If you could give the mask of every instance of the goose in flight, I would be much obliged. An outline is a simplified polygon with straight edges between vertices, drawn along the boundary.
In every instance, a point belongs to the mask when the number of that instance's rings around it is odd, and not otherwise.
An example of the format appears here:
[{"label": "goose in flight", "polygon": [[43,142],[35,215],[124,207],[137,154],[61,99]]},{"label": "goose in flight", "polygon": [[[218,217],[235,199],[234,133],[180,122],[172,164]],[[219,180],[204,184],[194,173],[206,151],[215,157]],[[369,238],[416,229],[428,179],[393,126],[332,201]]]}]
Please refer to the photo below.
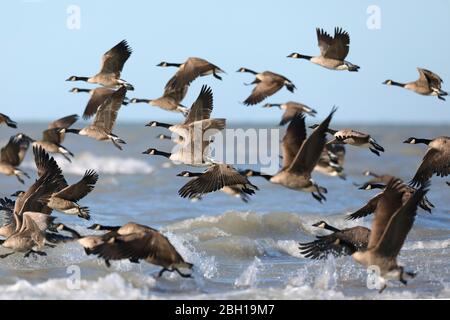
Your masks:
[{"label": "goose in flight", "polygon": [[279,124],[280,126],[289,123],[298,113],[302,113],[302,112],[307,114],[310,116],[314,117],[317,113],[315,110],[303,104],[297,102],[291,101],[282,104],[278,103],[268,103],[263,106],[265,108],[277,107],[282,110],[284,110],[281,120]]},{"label": "goose in flight", "polygon": [[310,61],[315,64],[319,65],[328,69],[337,70],[347,70],[356,72],[360,67],[345,60],[349,52],[350,38],[349,34],[341,28],[336,27],[334,31],[334,37],[331,37],[327,32],[320,28],[316,28],[317,39],[321,54],[318,56],[311,56],[295,53],[288,55],[289,58],[305,59]]},{"label": "goose in flight", "polygon": [[290,80],[283,76],[270,71],[266,71],[259,73],[249,69],[242,67],[236,71],[250,73],[255,75],[255,80],[249,84],[256,84],[251,94],[243,103],[248,106],[250,105],[254,105],[259,103],[268,97],[273,95],[285,86],[287,90],[293,93],[296,88],[294,84]]},{"label": "goose in flight", "polygon": [[117,88],[123,85],[129,90],[134,90],[133,86],[124,80],[120,79],[121,74],[124,64],[131,55],[132,51],[126,40],[123,40],[103,55],[99,73],[91,77],[70,76],[66,81],[86,81],[84,82],[99,84],[108,88]]},{"label": "goose in flight", "polygon": [[25,156],[30,144],[29,140],[23,138],[23,134],[18,134],[11,137],[6,145],[0,151],[0,173],[4,174],[8,176],[15,176],[20,183],[24,184],[23,176],[29,178],[29,175],[18,167],[22,162]]},{"label": "goose in flight", "polygon": [[13,128],[17,128],[17,123],[9,118],[8,116],[2,113],[0,113],[0,124],[4,123],[9,127]]},{"label": "goose in flight", "polygon": [[67,132],[89,137],[101,141],[111,141],[118,149],[122,150],[122,147],[118,144],[125,144],[125,142],[112,132],[118,113],[126,94],[127,90],[124,85],[122,86],[105,100],[98,109],[95,118],[91,124],[81,129],[74,129],[70,128],[61,130],[61,132]]},{"label": "goose in flight", "polygon": [[401,87],[415,92],[422,95],[437,96],[441,100],[445,101],[445,98],[442,96],[446,96],[449,94],[442,90],[441,87],[443,80],[436,74],[426,69],[421,68],[417,68],[419,74],[419,78],[415,81],[406,83],[402,83],[391,80],[390,79],[383,82],[383,84]]}]

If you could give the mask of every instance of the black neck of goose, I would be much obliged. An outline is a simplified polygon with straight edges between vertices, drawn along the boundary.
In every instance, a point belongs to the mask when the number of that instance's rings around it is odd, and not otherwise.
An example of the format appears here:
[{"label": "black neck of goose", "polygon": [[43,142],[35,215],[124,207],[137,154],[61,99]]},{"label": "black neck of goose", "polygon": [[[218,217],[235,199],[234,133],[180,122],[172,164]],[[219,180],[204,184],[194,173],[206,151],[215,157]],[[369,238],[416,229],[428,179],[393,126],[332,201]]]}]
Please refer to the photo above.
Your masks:
[{"label": "black neck of goose", "polygon": [[75,76],[74,79],[75,77],[75,81],[85,81],[87,82],[89,78],[90,77],[85,77]]},{"label": "black neck of goose", "polygon": [[305,55],[301,54],[297,54],[296,56],[295,54],[295,58],[302,59],[311,60],[312,58],[312,56]]},{"label": "black neck of goose", "polygon": [[169,67],[180,67],[181,65],[181,63],[167,63],[166,66]]},{"label": "black neck of goose", "polygon": [[105,226],[101,225],[95,230],[108,231],[116,231],[122,227],[120,226]]},{"label": "black neck of goose", "polygon": [[67,133],[70,133],[79,134],[80,130],[80,129],[67,128],[66,130],[65,128],[65,132]]},{"label": "black neck of goose", "polygon": [[81,235],[75,230],[64,225],[62,229],[63,230],[72,234],[73,238],[78,239],[82,238],[81,237]]},{"label": "black neck of goose", "polygon": [[415,140],[415,144],[422,144],[420,143],[424,144],[429,145],[429,143],[433,140],[428,139],[424,139],[416,138]]},{"label": "black neck of goose", "polygon": [[340,232],[341,230],[330,225],[326,223],[325,222],[324,229],[335,232]]},{"label": "black neck of goose", "polygon": [[134,101],[132,102],[137,103],[149,103],[153,100],[147,99],[136,99],[138,98],[132,100]]},{"label": "black neck of goose", "polygon": [[162,156],[168,158],[171,156],[171,153],[166,152],[157,150],[155,150],[153,154],[153,155],[157,155]]},{"label": "black neck of goose", "polygon": [[335,130],[328,128],[327,131],[329,134],[333,135],[338,131],[336,130]]},{"label": "black neck of goose", "polygon": [[155,126],[160,127],[168,128],[172,126],[173,125],[165,123],[159,122],[155,122]]},{"label": "black neck of goose", "polygon": [[264,174],[260,172],[256,171],[252,171],[254,176],[258,176],[262,177],[267,180],[269,180],[273,177],[272,175]]},{"label": "black neck of goose", "polygon": [[202,173],[200,172],[187,172],[189,175],[189,177],[197,177],[202,175]]},{"label": "black neck of goose", "polygon": [[255,75],[259,74],[258,73],[250,69],[244,68],[243,68],[242,72],[245,72],[250,73]]},{"label": "black neck of goose", "polygon": [[91,89],[77,88],[76,92],[86,92],[87,93],[91,91]]},{"label": "black neck of goose", "polygon": [[391,81],[390,84],[394,86],[403,87],[405,87],[406,84],[394,81]]}]

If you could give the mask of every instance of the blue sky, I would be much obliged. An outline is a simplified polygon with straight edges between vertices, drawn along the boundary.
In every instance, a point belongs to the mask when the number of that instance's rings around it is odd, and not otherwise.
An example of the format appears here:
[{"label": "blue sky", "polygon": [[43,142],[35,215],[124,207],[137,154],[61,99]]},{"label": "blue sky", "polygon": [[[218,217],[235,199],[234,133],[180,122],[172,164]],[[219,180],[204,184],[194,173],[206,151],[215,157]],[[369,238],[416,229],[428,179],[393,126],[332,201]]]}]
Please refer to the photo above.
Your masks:
[{"label": "blue sky", "polygon": [[[70,75],[89,76],[98,72],[101,55],[122,39],[127,39],[134,52],[125,65],[122,77],[133,84],[137,90],[128,93],[128,97],[155,98],[161,96],[165,83],[177,69],[155,67],[160,61],[181,62],[190,56],[202,57],[218,65],[227,72],[222,82],[210,76],[197,79],[191,86],[183,104],[189,106],[197,96],[202,84],[209,84],[213,88],[215,105],[214,117],[227,117],[230,121],[261,122],[279,121],[280,111],[263,109],[259,106],[247,107],[239,103],[249,95],[251,88],[242,84],[252,80],[252,76],[234,72],[242,66],[259,71],[269,70],[283,74],[295,83],[298,90],[293,94],[284,89],[264,102],[284,102],[290,100],[302,102],[319,111],[319,117],[324,117],[334,104],[340,107],[335,120],[343,122],[421,123],[430,122],[447,123],[450,119],[450,100],[443,102],[434,97],[424,97],[402,89],[380,85],[388,78],[402,82],[412,81],[418,78],[416,67],[420,66],[438,73],[444,80],[444,90],[450,91],[450,70],[448,61],[450,48],[450,0],[416,1],[319,1],[209,1],[205,0],[177,1],[82,1],[19,0],[2,2],[0,25],[2,29],[1,72],[2,104],[0,112],[7,114],[17,121],[48,120],[73,113],[81,114],[87,101],[87,95],[68,93],[71,86],[94,87],[88,84],[63,81]],[[349,32],[351,38],[350,53],[346,59],[362,67],[358,73],[331,71],[312,64],[307,61],[285,58],[292,52],[314,55],[319,53],[315,32],[315,27],[321,27],[332,33],[335,26],[340,26]],[[120,111],[119,120],[145,122],[151,120],[179,121],[182,117],[144,104],[126,106]],[[80,7],[80,30],[71,30],[65,25],[69,15],[66,10],[71,4]],[[371,4],[380,7],[381,29],[367,28],[367,9]]]}]

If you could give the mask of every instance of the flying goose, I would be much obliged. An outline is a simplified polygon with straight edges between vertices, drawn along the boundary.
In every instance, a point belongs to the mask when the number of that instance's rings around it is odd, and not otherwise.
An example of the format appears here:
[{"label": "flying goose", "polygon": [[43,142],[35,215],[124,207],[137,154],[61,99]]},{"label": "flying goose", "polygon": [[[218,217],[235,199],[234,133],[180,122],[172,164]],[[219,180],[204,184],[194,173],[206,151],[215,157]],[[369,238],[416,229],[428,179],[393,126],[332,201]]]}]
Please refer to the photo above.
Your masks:
[{"label": "flying goose", "polygon": [[320,259],[326,259],[330,254],[334,256],[352,255],[354,252],[359,251],[366,250],[369,241],[370,233],[370,229],[360,226],[346,228],[341,230],[329,225],[324,221],[320,221],[312,225],[314,226],[334,232],[332,234],[321,236],[316,236],[316,240],[308,243],[299,243],[300,253],[306,258],[322,260]]},{"label": "flying goose", "polygon": [[104,226],[97,224],[92,225],[89,229],[98,230],[104,230],[109,231],[105,234],[100,236],[94,236],[82,237],[78,239],[78,243],[84,247],[87,254],[93,254],[105,260],[106,265],[110,267],[110,260],[117,260],[128,259],[132,262],[138,263],[140,259],[152,264],[157,265],[162,267],[157,277],[161,277],[165,271],[176,272],[183,277],[191,277],[191,275],[182,273],[179,269],[182,268],[191,269],[193,264],[186,262],[167,238],[157,230],[150,227],[132,222],[129,222],[122,226]]},{"label": "flying goose", "polygon": [[[348,215],[345,220],[353,220],[361,218],[374,213],[378,203],[380,199],[383,195],[383,192],[380,192],[369,200],[367,204],[353,213]],[[395,178],[397,182],[402,182],[402,184],[398,185],[398,189],[403,192],[403,201],[406,202],[409,198],[416,190],[416,189],[404,183],[401,179],[391,176],[388,182]],[[387,184],[371,182],[367,182],[362,186],[358,189],[367,190],[380,189],[385,190]],[[434,206],[425,195],[418,205],[429,214]]]},{"label": "flying goose", "polygon": [[415,277],[414,273],[405,271],[403,266],[399,266],[397,262],[397,257],[405,241],[407,236],[413,225],[417,212],[417,208],[420,202],[427,192],[430,184],[427,182],[414,192],[405,203],[403,200],[403,184],[400,180],[393,179],[388,184],[377,206],[372,224],[369,242],[366,250],[353,252],[352,256],[355,261],[367,268],[371,266],[376,266],[379,271],[379,278],[383,284],[379,292],[381,293],[387,286],[386,281],[391,279],[398,280],[405,285],[408,283],[404,276]]},{"label": "flying goose", "polygon": [[[184,123],[175,125],[163,123],[155,121],[150,122],[145,126],[153,127],[157,127],[157,126],[166,128],[173,132],[185,130],[192,124],[197,121],[205,120],[209,119],[213,109],[213,94],[211,88],[206,85],[203,85],[199,94],[197,98],[192,105],[187,114]],[[180,134],[180,136],[186,136],[186,134]]]},{"label": "flying goose", "polygon": [[[75,87],[70,90],[70,92],[78,93],[79,92],[84,92],[89,93],[91,97],[88,102],[83,113],[83,119],[86,120],[90,118],[94,115],[101,104],[110,96],[114,93],[113,89],[103,87],[99,87],[94,89],[90,89],[78,88]],[[128,105],[128,99],[129,98],[125,97],[121,105]]]},{"label": "flying goose", "polygon": [[[98,179],[98,174],[93,170],[87,170],[81,180],[74,184],[68,185],[61,172],[62,177],[58,186],[47,202],[47,206],[52,209],[70,215],[76,215],[81,218],[88,220],[90,219],[89,209],[86,207],[81,207],[78,203],[79,200],[83,198],[93,190]],[[38,176],[41,176],[45,174],[48,166],[50,165],[57,168],[61,171],[61,170],[55,160],[47,154],[44,154],[35,162],[38,170]]]},{"label": "flying goose", "polygon": [[72,126],[78,119],[78,115],[74,114],[56,120],[50,123],[47,130],[43,131],[43,135],[41,140],[35,140],[25,135],[22,136],[31,141],[33,147],[40,146],[50,153],[54,153],[61,154],[67,161],[71,162],[69,156],[73,156],[75,155],[61,144],[64,140],[65,136],[65,130]]},{"label": "flying goose", "polygon": [[414,144],[418,144],[422,143],[427,145],[428,147],[427,151],[420,165],[411,182],[411,186],[417,186],[422,184],[431,178],[433,174],[442,177],[450,175],[450,137],[441,136],[433,139],[422,139],[411,137],[404,141],[404,143]]},{"label": "flying goose", "polygon": [[344,180],[347,178],[344,172],[345,149],[343,145],[330,144],[326,144],[324,148],[317,164],[314,168],[314,170],[323,174],[331,176],[336,176]]},{"label": "flying goose", "polygon": [[8,116],[2,113],[0,113],[0,124],[4,123],[9,127],[13,128],[17,128],[17,123],[9,118]]},{"label": "flying goose", "polygon": [[361,188],[358,189],[365,190],[370,190],[371,185],[374,184],[382,184],[386,185],[394,176],[386,174],[381,175],[368,170],[367,170],[363,172],[364,177],[365,176],[371,176],[372,178],[367,181],[362,185],[357,185]]},{"label": "flying goose", "polygon": [[313,109],[303,104],[297,102],[291,101],[282,104],[278,103],[268,103],[263,106],[265,108],[277,107],[285,111],[282,116],[282,118],[279,124],[280,126],[286,124],[292,120],[298,113],[305,113],[313,117],[318,113]]},{"label": "flying goose", "polygon": [[64,129],[60,132],[67,132],[89,137],[101,141],[110,140],[118,149],[122,150],[122,147],[118,144],[124,144],[126,142],[111,132],[116,120],[118,112],[126,95],[127,89],[123,86],[122,86],[105,100],[98,109],[95,117],[91,125],[89,125],[81,129]]},{"label": "flying goose", "polygon": [[261,73],[258,73],[252,70],[242,67],[236,71],[250,73],[255,75],[255,80],[249,84],[256,84],[255,88],[253,89],[251,94],[243,103],[246,105],[254,105],[259,103],[268,97],[271,96],[281,89],[285,85],[286,89],[293,93],[296,88],[294,84],[290,80],[283,76],[269,71],[265,71]]},{"label": "flying goose", "polygon": [[21,164],[24,158],[30,144],[28,140],[22,138],[22,134],[18,134],[14,136],[11,136],[6,146],[3,147],[0,151],[0,173],[10,176],[14,175],[23,185],[24,183],[23,176],[30,178],[28,174],[17,167]]},{"label": "flying goose", "polygon": [[45,172],[34,184],[29,187],[27,191],[22,193],[18,196],[14,205],[13,215],[14,219],[14,233],[7,235],[6,239],[1,243],[3,247],[11,249],[13,251],[0,256],[0,258],[4,258],[16,252],[25,252],[25,258],[32,254],[46,255],[41,251],[46,242],[46,236],[45,232],[54,219],[49,214],[52,209],[48,210],[47,203],[51,195],[57,188],[63,178],[60,169],[54,165],[54,162],[48,161],[48,155],[42,147],[32,147],[37,165],[41,160],[41,167]]},{"label": "flying goose", "polygon": [[105,53],[102,57],[100,72],[91,77],[86,77],[72,76],[65,80],[68,81],[82,81],[99,84],[105,87],[112,88],[117,88],[123,85],[129,90],[134,90],[133,86],[124,80],[120,79],[121,72],[125,63],[130,56],[132,51],[126,40],[122,40],[122,41]]},{"label": "flying goose", "polygon": [[[334,136],[334,139],[327,142],[329,144],[347,144],[359,147],[367,147],[370,151],[379,156],[380,156],[380,152],[384,152],[384,148],[377,143],[369,134],[360,132],[355,130],[346,128],[339,130],[334,130],[329,128],[327,131],[330,134]],[[315,129],[319,125],[315,124],[309,127]]]},{"label": "flying goose", "polygon": [[[194,178],[184,185],[178,192],[181,197],[185,198],[187,197],[191,199],[200,197],[205,194],[221,190],[225,187],[230,187],[240,194],[253,195],[258,188],[249,181],[246,176],[243,175],[230,165],[224,164],[212,164],[205,172],[198,174],[191,174],[188,176],[194,176]],[[184,173],[183,171],[180,175]]]},{"label": "flying goose", "polygon": [[160,108],[164,110],[173,112],[182,113],[185,117],[189,111],[185,106],[181,104],[181,102],[187,94],[188,86],[186,86],[179,88],[173,88],[169,87],[164,90],[163,96],[156,99],[146,99],[134,98],[130,99],[130,103],[146,103]]},{"label": "flying goose", "polygon": [[273,176],[269,175],[264,175],[257,171],[249,170],[246,173],[247,176],[261,176],[272,183],[278,184],[291,189],[307,192],[311,192],[312,196],[319,202],[326,200],[323,194],[327,192],[326,188],[318,186],[311,178],[311,173],[316,166],[320,158],[326,142],[326,134],[329,124],[336,109],[334,107],[327,117],[311,134],[308,138],[306,133],[305,118],[304,114],[298,114],[290,123],[283,138],[282,148],[283,154],[283,167],[278,173]]},{"label": "flying goose", "polygon": [[166,85],[166,89],[169,88],[173,89],[180,88],[184,88],[190,85],[197,77],[204,76],[211,74],[217,79],[222,80],[218,73],[225,73],[222,69],[215,65],[201,58],[194,57],[190,57],[183,63],[170,63],[163,61],[156,66],[163,67],[178,67],[176,74],[170,79]]},{"label": "flying goose", "polygon": [[321,53],[320,56],[310,56],[294,53],[287,56],[291,58],[305,59],[328,69],[339,70],[357,71],[360,67],[345,60],[347,54],[348,56],[350,40],[349,34],[341,28],[336,27],[334,31],[334,37],[331,37],[327,32],[320,28],[316,28],[318,44]]},{"label": "flying goose", "polygon": [[415,81],[407,83],[402,83],[396,82],[390,79],[383,82],[383,84],[397,86],[410,90],[422,95],[437,96],[441,101],[446,99],[442,97],[449,94],[441,89],[441,85],[443,81],[438,75],[428,70],[421,68],[417,68],[419,74],[419,78]]},{"label": "flying goose", "polygon": [[[231,196],[237,197],[241,199],[243,202],[247,203],[249,200],[249,195],[250,195],[254,194],[254,190],[249,188],[242,188],[242,184],[240,184],[235,185],[226,185],[219,190]],[[183,171],[181,173],[177,174],[177,176],[186,177],[199,177],[203,175],[204,173],[197,172]],[[197,198],[201,199],[201,194],[200,194],[189,197],[192,199]],[[257,191],[259,189],[255,186],[254,186]],[[212,175],[210,179],[214,179]],[[238,173],[242,174],[241,172]]]}]

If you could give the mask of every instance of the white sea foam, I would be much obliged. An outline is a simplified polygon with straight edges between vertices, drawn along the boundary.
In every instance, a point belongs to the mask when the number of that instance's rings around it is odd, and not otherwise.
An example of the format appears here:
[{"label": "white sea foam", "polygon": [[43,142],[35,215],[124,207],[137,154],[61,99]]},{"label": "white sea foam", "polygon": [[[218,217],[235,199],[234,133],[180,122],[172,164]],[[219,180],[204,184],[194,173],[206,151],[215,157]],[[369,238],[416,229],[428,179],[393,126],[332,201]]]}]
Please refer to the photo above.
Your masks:
[{"label": "white sea foam", "polygon": [[[53,155],[58,164],[64,172],[70,174],[83,175],[86,170],[91,169],[104,174],[149,174],[153,172],[154,168],[143,160],[135,159],[137,158],[126,157],[106,156],[94,155],[88,152],[82,152],[72,159],[72,163],[57,155]],[[23,168],[35,168],[35,165],[33,161],[28,161],[23,163]]]},{"label": "white sea foam", "polygon": [[237,287],[252,287],[256,285],[257,278],[259,270],[262,266],[261,260],[259,258],[255,257],[253,262],[249,265],[239,277],[235,280],[234,285]]}]

